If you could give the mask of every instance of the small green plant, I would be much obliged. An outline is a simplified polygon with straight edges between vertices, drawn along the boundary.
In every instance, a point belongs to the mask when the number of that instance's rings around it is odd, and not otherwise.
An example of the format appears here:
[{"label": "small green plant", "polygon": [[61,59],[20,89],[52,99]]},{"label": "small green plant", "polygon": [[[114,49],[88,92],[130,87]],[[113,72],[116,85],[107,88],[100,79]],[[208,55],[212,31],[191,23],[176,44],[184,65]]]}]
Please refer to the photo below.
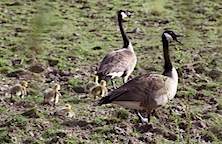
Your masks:
[{"label": "small green plant", "polygon": [[28,121],[29,120],[25,117],[21,115],[17,115],[13,116],[13,117],[8,123],[11,125],[9,126],[18,127],[21,129],[25,129],[27,125]]},{"label": "small green plant", "polygon": [[74,87],[81,85],[83,82],[76,78],[72,78],[68,80],[68,84]]},{"label": "small green plant", "polygon": [[188,100],[186,103],[186,108],[185,113],[186,119],[187,125],[188,123],[186,130],[186,135],[185,140],[187,144],[190,144],[191,142],[191,133],[192,125],[192,121],[190,113],[190,108]]},{"label": "small green plant", "polygon": [[92,124],[93,123],[97,125],[100,125],[101,126],[106,124],[105,119],[106,118],[101,117],[97,117],[93,120]]},{"label": "small green plant", "polygon": [[105,134],[106,135],[110,133],[114,133],[114,130],[112,126],[108,126],[104,125],[106,126],[96,128],[94,132],[96,132],[98,134]]},{"label": "small green plant", "polygon": [[82,143],[77,137],[73,136],[71,137],[70,137],[66,139],[65,139],[64,143],[69,144],[78,144]]},{"label": "small green plant", "polygon": [[127,110],[123,109],[120,109],[118,110],[116,116],[117,114],[117,118],[124,120],[128,119],[129,115],[129,112]]}]

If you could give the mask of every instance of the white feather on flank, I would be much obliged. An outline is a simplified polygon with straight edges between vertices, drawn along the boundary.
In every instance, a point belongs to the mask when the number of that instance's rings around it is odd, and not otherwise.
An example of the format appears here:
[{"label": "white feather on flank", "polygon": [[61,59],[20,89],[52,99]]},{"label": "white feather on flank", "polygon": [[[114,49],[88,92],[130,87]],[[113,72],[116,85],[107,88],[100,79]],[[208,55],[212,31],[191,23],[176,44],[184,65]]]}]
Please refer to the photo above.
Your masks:
[{"label": "white feather on flank", "polygon": [[110,73],[106,76],[111,76],[111,80],[112,79],[116,77],[121,77],[122,76],[124,72],[112,72],[114,73]]},{"label": "white feather on flank", "polygon": [[121,12],[121,15],[123,19],[127,17],[126,13],[125,12]]}]

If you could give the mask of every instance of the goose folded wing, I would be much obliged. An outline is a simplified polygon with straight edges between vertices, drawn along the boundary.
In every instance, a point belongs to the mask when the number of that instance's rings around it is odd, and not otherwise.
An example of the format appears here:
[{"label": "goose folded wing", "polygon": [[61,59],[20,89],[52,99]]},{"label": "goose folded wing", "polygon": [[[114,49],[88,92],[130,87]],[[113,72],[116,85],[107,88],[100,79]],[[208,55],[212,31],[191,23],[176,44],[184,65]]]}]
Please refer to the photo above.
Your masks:
[{"label": "goose folded wing", "polygon": [[118,103],[126,101],[131,102],[139,102],[142,107],[152,107],[152,105],[157,105],[159,104],[155,101],[158,99],[162,99],[163,96],[167,95],[167,92],[165,87],[165,83],[166,79],[164,76],[155,74],[145,74],[147,75],[140,76],[133,79],[128,82],[119,88],[113,91],[108,95],[110,104],[112,102],[118,102]]},{"label": "goose folded wing", "polygon": [[111,73],[125,72],[124,71],[126,70],[133,59],[133,53],[129,51],[125,50],[126,51],[120,50],[122,51],[115,51],[105,56],[101,63],[99,68],[98,73],[102,73],[103,75],[107,75]]}]

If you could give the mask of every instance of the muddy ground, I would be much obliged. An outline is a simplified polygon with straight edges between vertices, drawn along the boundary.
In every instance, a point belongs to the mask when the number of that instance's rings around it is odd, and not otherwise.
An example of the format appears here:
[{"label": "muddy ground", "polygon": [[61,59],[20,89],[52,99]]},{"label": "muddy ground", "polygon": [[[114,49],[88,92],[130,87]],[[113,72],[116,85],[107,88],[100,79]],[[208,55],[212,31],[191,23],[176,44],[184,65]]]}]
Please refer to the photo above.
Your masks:
[{"label": "muddy ground", "polygon": [[[181,0],[149,0],[145,1],[139,0],[122,1],[112,0],[44,0],[0,0],[0,109],[0,143],[23,143],[27,144],[56,143],[128,143],[132,144],[143,143],[213,143],[217,144],[222,143],[222,27],[222,1],[194,0],[185,1]],[[163,64],[161,34],[166,28],[171,29],[183,35],[180,39],[183,45],[173,43],[170,47],[172,61],[179,74],[179,83],[177,95],[168,105],[162,108],[152,117],[149,125],[141,124],[133,111],[115,105],[95,106],[96,100],[89,96],[85,87],[92,80],[91,76],[95,74],[97,66],[106,53],[121,47],[123,42],[117,26],[116,11],[120,9],[127,9],[133,11],[134,15],[123,24],[131,40],[138,58],[138,63],[131,77],[154,71],[162,74]],[[61,117],[52,115],[54,108],[43,104],[43,93],[46,88],[50,87],[52,82],[58,82],[61,86],[62,96],[57,106],[61,106],[67,103],[71,104],[74,114],[73,118]],[[14,96],[12,101],[7,94],[8,89],[20,80],[25,80],[29,82],[28,95],[23,99]],[[31,109],[32,114],[23,114]],[[120,79],[117,85],[121,85]]]}]

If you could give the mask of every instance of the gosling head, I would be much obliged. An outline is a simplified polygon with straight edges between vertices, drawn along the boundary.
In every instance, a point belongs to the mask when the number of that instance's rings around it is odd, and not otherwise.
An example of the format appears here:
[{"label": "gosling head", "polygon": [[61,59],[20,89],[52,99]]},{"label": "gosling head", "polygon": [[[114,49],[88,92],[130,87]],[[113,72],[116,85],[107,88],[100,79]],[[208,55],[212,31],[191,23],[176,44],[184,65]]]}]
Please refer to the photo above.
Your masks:
[{"label": "gosling head", "polygon": [[106,87],[106,81],[105,80],[101,80],[100,84],[105,87]]},{"label": "gosling head", "polygon": [[21,86],[26,87],[28,87],[28,82],[23,80],[23,81],[20,82]]},{"label": "gosling head", "polygon": [[179,44],[183,44],[176,38],[183,36],[178,34],[177,34],[173,31],[169,30],[165,30],[167,31],[164,31],[162,37],[165,37],[166,38],[168,42],[175,41],[179,43]]},{"label": "gosling head", "polygon": [[119,10],[118,13],[118,18],[120,18],[122,20],[128,17],[131,17],[132,16],[132,12],[125,10]]},{"label": "gosling head", "polygon": [[55,84],[53,88],[55,91],[59,91],[61,88],[60,84]]},{"label": "gosling head", "polygon": [[71,110],[71,105],[69,104],[65,104],[65,108],[69,110]]}]

